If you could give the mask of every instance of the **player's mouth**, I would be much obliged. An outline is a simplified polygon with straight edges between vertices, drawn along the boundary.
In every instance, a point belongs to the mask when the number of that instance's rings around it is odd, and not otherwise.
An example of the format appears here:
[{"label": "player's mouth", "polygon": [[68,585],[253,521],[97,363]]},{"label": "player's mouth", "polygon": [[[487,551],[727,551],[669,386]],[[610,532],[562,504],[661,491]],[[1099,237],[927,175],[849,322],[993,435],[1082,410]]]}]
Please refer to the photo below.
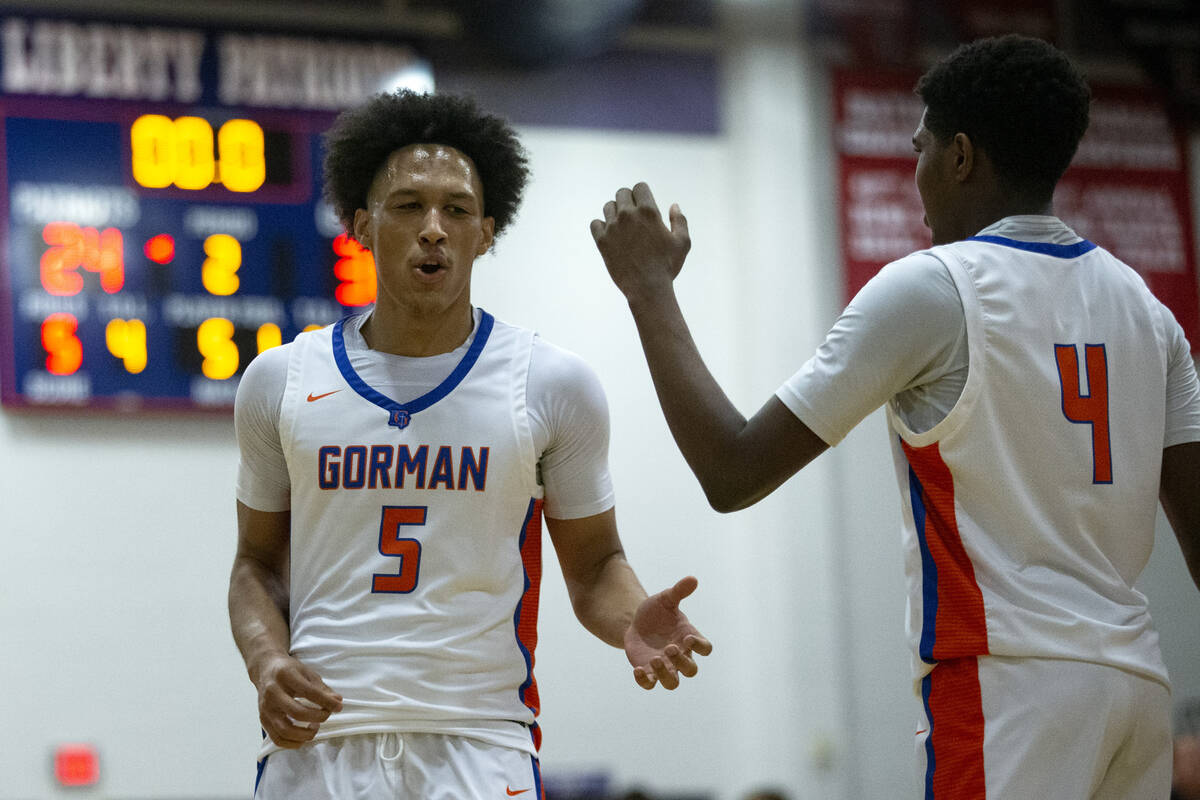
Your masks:
[{"label": "player's mouth", "polygon": [[436,279],[448,270],[448,265],[444,257],[440,255],[427,255],[414,265],[414,269],[419,279],[427,280]]}]

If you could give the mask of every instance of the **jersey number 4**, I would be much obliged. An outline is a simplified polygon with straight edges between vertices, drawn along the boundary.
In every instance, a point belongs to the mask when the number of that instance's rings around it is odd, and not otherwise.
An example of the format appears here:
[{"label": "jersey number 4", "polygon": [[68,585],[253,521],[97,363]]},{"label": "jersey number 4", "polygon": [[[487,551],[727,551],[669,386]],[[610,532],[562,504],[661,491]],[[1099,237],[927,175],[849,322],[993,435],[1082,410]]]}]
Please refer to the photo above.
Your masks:
[{"label": "jersey number 4", "polygon": [[1109,412],[1106,350],[1104,344],[1085,344],[1086,379],[1088,390],[1086,394],[1082,393],[1077,349],[1075,344],[1055,344],[1055,355],[1060,379],[1063,415],[1071,422],[1090,425],[1093,457],[1093,483],[1112,483],[1112,469],[1109,430]]},{"label": "jersey number 4", "polygon": [[413,591],[418,583],[421,552],[421,544],[417,539],[400,537],[403,526],[422,526],[426,524],[427,506],[398,507],[383,506],[381,518],[379,550],[382,555],[401,559],[398,573],[373,574],[372,593],[408,593]]}]

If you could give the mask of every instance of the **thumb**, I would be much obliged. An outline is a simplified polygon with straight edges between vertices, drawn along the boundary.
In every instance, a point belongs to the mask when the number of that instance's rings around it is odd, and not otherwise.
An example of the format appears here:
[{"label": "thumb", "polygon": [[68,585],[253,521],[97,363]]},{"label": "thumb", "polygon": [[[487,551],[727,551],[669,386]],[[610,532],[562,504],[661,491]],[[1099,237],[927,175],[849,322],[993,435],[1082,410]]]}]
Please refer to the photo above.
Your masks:
[{"label": "thumb", "polygon": [[664,592],[664,599],[669,608],[674,608],[678,607],[679,603],[694,592],[698,585],[698,580],[693,576],[687,576],[679,581],[672,587]]},{"label": "thumb", "polygon": [[669,212],[670,229],[673,235],[690,246],[690,236],[688,228],[687,220],[677,203],[671,205]]}]

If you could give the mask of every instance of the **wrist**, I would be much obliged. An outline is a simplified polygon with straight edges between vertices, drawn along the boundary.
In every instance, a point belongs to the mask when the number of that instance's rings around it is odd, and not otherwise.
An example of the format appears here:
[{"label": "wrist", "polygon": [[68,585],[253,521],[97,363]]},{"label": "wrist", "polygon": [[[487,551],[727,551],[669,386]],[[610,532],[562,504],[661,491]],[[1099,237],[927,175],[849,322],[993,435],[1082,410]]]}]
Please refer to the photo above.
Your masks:
[{"label": "wrist", "polygon": [[659,309],[674,300],[674,288],[673,281],[668,278],[664,280],[652,281],[644,281],[634,286],[623,287],[623,293],[632,312],[636,315],[648,310]]}]

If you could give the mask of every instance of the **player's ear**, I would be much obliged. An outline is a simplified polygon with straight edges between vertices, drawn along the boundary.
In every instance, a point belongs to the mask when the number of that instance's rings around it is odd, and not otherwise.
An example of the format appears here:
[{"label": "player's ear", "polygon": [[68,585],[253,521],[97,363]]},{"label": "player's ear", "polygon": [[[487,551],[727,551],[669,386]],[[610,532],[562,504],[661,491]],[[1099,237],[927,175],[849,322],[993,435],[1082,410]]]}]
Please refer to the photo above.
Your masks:
[{"label": "player's ear", "polygon": [[975,168],[976,150],[973,142],[967,134],[960,132],[955,135],[950,145],[955,161],[955,175],[959,181],[966,180]]},{"label": "player's ear", "polygon": [[360,208],[355,211],[353,222],[353,228],[352,235],[363,247],[369,250],[371,249],[371,245],[367,238],[369,233],[369,215],[366,209]]},{"label": "player's ear", "polygon": [[481,228],[482,234],[479,245],[477,249],[477,256],[481,256],[487,252],[492,246],[494,239],[494,235],[495,221],[493,217],[484,217],[481,221]]}]

